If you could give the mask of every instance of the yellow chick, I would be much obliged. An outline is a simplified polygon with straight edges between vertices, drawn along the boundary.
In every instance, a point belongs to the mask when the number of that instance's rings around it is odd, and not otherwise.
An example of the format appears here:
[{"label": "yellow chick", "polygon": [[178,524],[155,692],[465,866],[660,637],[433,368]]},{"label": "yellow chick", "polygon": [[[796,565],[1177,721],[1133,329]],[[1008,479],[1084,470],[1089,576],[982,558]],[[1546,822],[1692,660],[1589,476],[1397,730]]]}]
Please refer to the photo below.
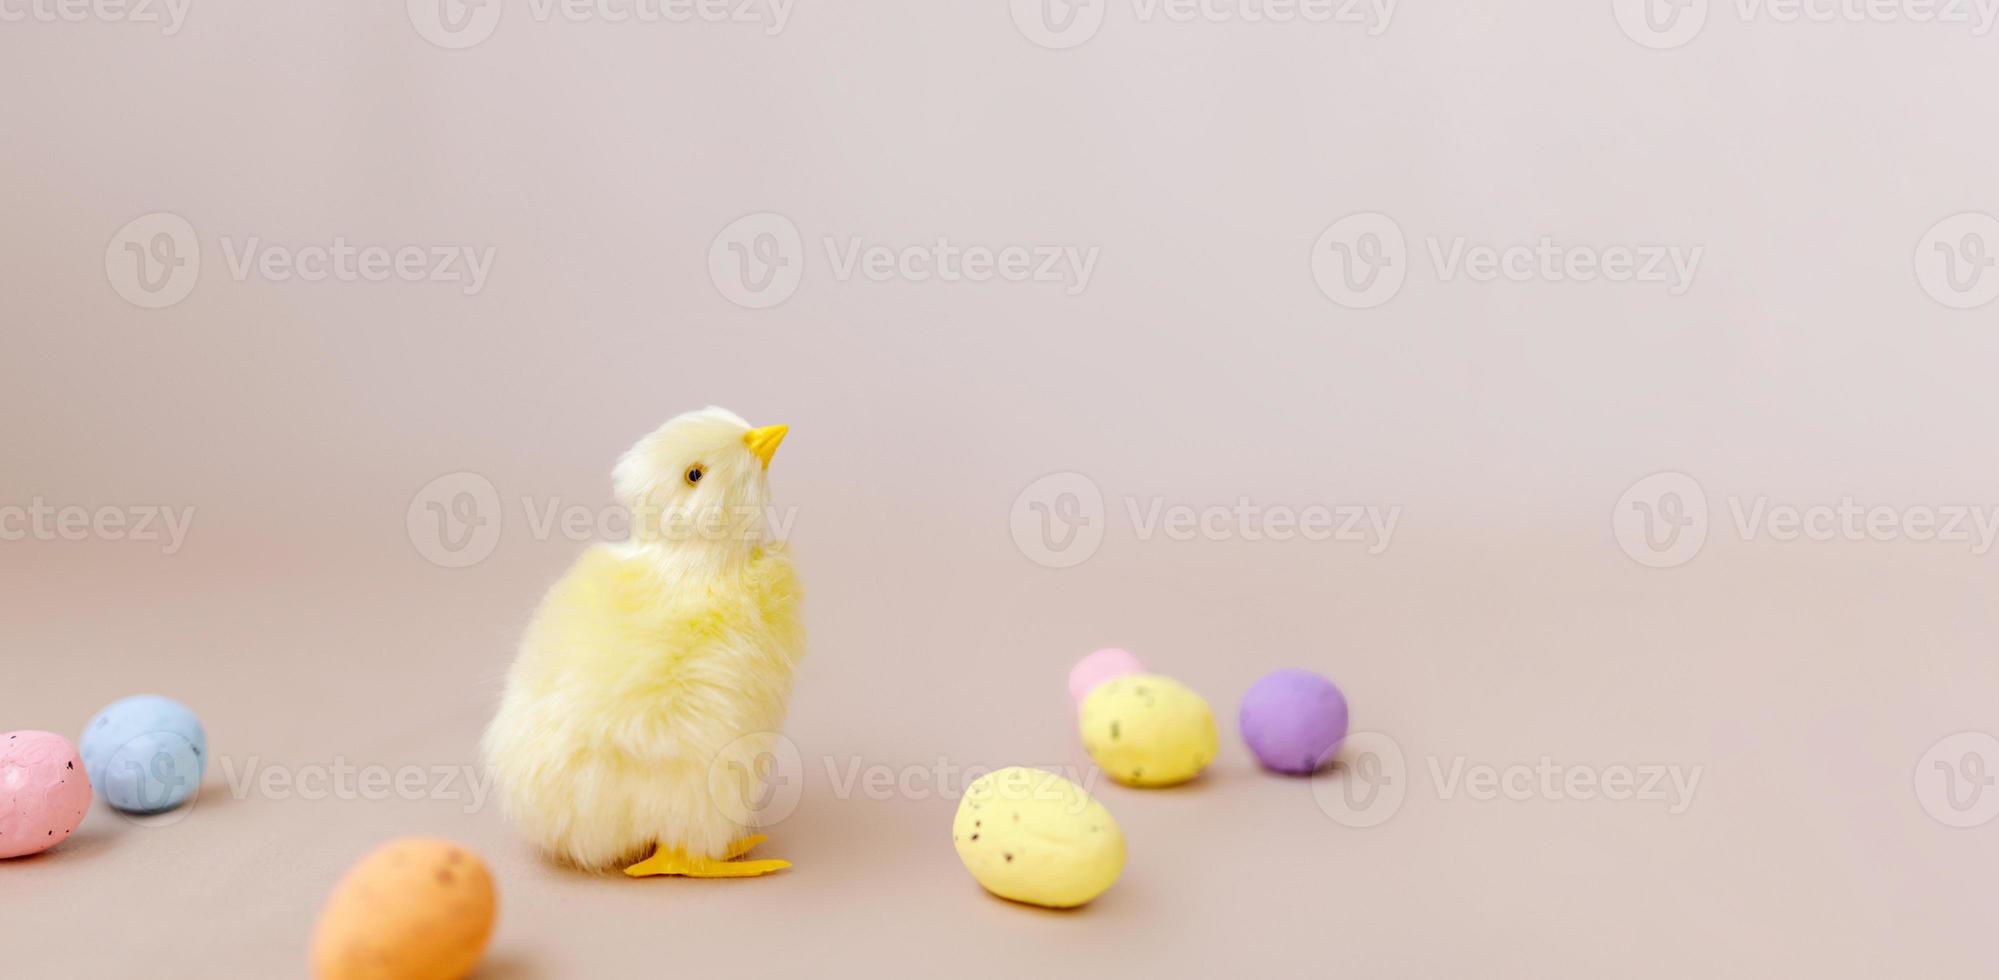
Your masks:
[{"label": "yellow chick", "polygon": [[736,860],[765,839],[751,834],[764,781],[759,770],[785,717],[795,665],[804,652],[799,583],[785,546],[767,539],[768,465],[787,427],[753,427],[726,409],[710,408],[674,417],[627,452],[614,468],[614,492],[632,516],[632,538],[626,545],[594,544],[542,601],[509,673],[501,706],[485,735],[484,746],[505,810],[521,831],[547,853],[588,869],[610,868],[654,853],[623,870],[633,876],[752,877],[790,866],[782,860]]}]

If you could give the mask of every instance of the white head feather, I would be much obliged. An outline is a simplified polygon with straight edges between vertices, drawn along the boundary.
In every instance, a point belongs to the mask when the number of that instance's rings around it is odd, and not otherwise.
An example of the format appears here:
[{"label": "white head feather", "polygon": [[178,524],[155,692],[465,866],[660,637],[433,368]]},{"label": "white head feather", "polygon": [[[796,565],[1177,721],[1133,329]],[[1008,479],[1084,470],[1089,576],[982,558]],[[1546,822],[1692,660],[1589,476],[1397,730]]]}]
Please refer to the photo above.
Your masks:
[{"label": "white head feather", "polygon": [[764,542],[770,496],[765,472],[769,450],[761,459],[745,439],[754,431],[748,422],[724,408],[710,407],[676,416],[639,441],[621,457],[613,472],[614,494],[632,517],[632,544],[657,551],[661,559],[676,562],[732,564],[747,557]]}]

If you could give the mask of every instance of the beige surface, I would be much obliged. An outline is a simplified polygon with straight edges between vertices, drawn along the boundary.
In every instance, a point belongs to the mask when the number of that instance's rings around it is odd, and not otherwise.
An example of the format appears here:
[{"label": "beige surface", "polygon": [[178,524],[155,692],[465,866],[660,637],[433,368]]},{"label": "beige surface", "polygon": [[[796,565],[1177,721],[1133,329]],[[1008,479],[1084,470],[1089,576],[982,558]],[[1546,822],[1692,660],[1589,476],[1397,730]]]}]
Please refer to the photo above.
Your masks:
[{"label": "beige surface", "polygon": [[[0,870],[0,975],[299,976],[315,910],[342,869],[392,835],[447,835],[487,855],[503,907],[484,977],[784,975],[1176,975],[1245,967],[1333,976],[1990,976],[1999,826],[1945,827],[1924,754],[1954,732],[1995,729],[1995,559],[1946,542],[1742,540],[1727,504],[1996,505],[1993,307],[1958,313],[1926,297],[1911,262],[1927,228],[1952,213],[1993,209],[1992,37],[1931,25],[1742,23],[1727,4],[1687,48],[1649,52],[1623,36],[1608,4],[1408,3],[1380,38],[1347,26],[1137,23],[1125,5],[1075,51],[1036,48],[997,4],[803,4],[776,38],[724,25],[537,24],[515,6],[488,43],[447,53],[420,38],[401,5],[199,3],[174,37],[134,24],[0,24],[0,332],[0,506],[195,507],[185,547],[106,539],[0,541],[0,727],[76,731],[103,702],[152,689],[194,704],[230,771],[467,766],[527,611],[582,544],[534,531],[520,504],[601,507],[615,455],[667,415],[712,402],[794,429],[772,470],[806,577],[812,646],[792,713],[803,797],[768,849],[797,868],[752,882],[623,881],[545,867],[457,783],[435,798],[317,799],[231,783],[221,764],[185,820],[141,827],[98,807],[62,848]],[[949,844],[950,789],[841,790],[849,772],[1087,763],[1069,728],[1062,674],[1079,654],[1123,644],[1215,701],[1224,751],[1204,781],[1176,792],[1099,789],[1130,840],[1125,880],[1083,913],[1057,916],[988,899],[960,868]],[[1235,698],[1267,668],[1320,668],[1350,693],[1355,726],[1395,740],[1404,804],[1378,827],[1345,826],[1305,782],[1258,775],[1233,732]],[[1706,257],[1686,296],[1643,285],[1439,281],[1421,249],[1430,234],[1479,242],[1698,243]],[[474,297],[445,284],[236,280],[223,248],[255,238],[292,246],[330,242],[493,246],[492,277]],[[1100,246],[1090,286],[834,280],[820,240],[913,244]],[[1384,554],[1351,544],[1140,537],[1125,508],[1125,504],[1402,507]],[[1655,801],[1447,798],[1435,771],[1540,762],[1701,769],[1683,813]],[[1357,313],[1321,294],[1307,256],[1333,220],[1386,211],[1409,233],[1414,272],[1387,306]],[[1622,551],[1610,518],[1633,481],[1659,470],[1697,475],[1713,510],[1706,548],[1683,568],[1644,569]],[[709,246],[732,220],[780,211],[806,236],[805,282],[775,309],[733,306],[708,275]],[[105,248],[126,221],[167,210],[200,234],[200,281],[178,306],[139,310],[106,282]],[[1083,472],[1107,498],[1102,548],[1072,568],[1037,566],[1008,534],[1017,494],[1054,472]],[[406,517],[430,480],[461,471],[490,480],[506,509],[492,556],[463,570],[427,562]]]},{"label": "beige surface", "polygon": [[[27,977],[147,966],[173,976],[298,974],[315,909],[342,869],[382,838],[409,833],[456,837],[487,855],[503,889],[491,976],[633,976],[671,959],[695,976],[746,965],[815,976],[828,961],[893,976],[999,957],[1063,975],[1258,964],[1383,975],[1971,974],[1990,959],[1978,937],[1994,906],[1980,883],[1998,856],[1990,830],[1950,831],[1926,817],[1910,787],[1917,757],[1939,736],[1985,723],[1995,670],[1964,652],[1990,645],[1991,572],[1969,561],[1780,550],[1702,557],[1702,574],[1664,579],[1596,542],[1431,531],[1382,562],[1345,561],[1308,551],[1106,554],[1068,575],[1029,568],[971,521],[933,533],[964,545],[934,561],[869,562],[860,535],[803,534],[818,636],[793,716],[807,793],[771,846],[798,866],[775,879],[731,883],[591,878],[546,867],[515,843],[498,812],[463,813],[468,801],[237,799],[216,776],[185,821],[139,828],[98,807],[68,845],[7,867],[9,948],[28,953]],[[32,617],[9,616],[7,644],[38,672],[6,689],[9,724],[75,729],[99,701],[126,690],[169,689],[202,706],[216,754],[243,766],[467,764],[511,630],[559,559],[533,549],[461,574],[424,567],[387,535],[372,576],[228,568],[229,544],[173,562],[124,562],[108,552],[9,565],[6,586]],[[1120,885],[1079,915],[1042,913],[988,899],[959,867],[948,837],[951,801],[838,795],[833,766],[1086,765],[1066,728],[1060,676],[1070,652],[1110,639],[1128,643],[1227,704],[1267,663],[1312,663],[1352,691],[1357,727],[1392,734],[1410,758],[1408,799],[1386,824],[1353,830],[1328,818],[1304,783],[1255,774],[1233,736],[1203,782],[1178,791],[1101,790],[1129,837],[1130,864]],[[1421,757],[1532,765],[1544,753],[1563,763],[1705,765],[1693,805],[1676,817],[1654,802],[1443,800]]]}]

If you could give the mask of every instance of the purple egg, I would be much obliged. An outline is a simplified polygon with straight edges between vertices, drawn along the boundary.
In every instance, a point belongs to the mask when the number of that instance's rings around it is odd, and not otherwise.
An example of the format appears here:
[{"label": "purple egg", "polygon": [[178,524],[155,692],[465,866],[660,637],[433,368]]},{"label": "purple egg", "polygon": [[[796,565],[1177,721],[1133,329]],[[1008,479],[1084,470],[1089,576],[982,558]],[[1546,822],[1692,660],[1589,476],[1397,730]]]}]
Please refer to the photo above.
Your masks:
[{"label": "purple egg", "polygon": [[1331,761],[1348,729],[1348,706],[1342,693],[1328,678],[1302,669],[1282,669],[1264,676],[1253,685],[1242,699],[1238,723],[1244,740],[1263,766],[1276,772],[1307,776]]}]

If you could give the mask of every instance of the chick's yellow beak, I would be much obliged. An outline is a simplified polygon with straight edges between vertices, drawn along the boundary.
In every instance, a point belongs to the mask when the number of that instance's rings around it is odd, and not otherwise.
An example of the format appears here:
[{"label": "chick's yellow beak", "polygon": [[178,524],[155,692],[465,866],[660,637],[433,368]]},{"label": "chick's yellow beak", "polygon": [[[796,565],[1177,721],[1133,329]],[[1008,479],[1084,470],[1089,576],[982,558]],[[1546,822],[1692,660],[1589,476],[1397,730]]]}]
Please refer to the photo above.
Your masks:
[{"label": "chick's yellow beak", "polygon": [[743,442],[751,453],[757,457],[766,470],[777,448],[788,432],[788,425],[773,425],[750,430],[743,435]]}]

